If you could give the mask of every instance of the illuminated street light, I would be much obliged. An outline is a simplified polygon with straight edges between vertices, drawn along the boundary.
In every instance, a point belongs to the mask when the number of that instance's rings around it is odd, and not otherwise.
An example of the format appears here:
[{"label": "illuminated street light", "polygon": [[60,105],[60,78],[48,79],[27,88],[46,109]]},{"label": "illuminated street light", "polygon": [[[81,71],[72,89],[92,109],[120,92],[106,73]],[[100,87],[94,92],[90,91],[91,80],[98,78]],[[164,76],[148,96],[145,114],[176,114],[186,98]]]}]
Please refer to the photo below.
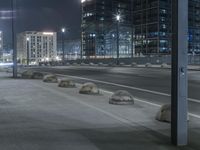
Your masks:
[{"label": "illuminated street light", "polygon": [[117,40],[117,65],[119,65],[119,25],[121,18],[122,17],[118,14],[116,15],[117,27],[117,34],[116,32]]},{"label": "illuminated street light", "polygon": [[63,54],[62,55],[62,60],[64,66],[65,56],[65,50],[64,39],[64,35],[66,31],[66,28],[62,28],[61,30],[62,36],[62,50]]},{"label": "illuminated street light", "polygon": [[67,31],[65,30],[67,29],[63,28],[61,29],[62,33],[65,33]]},{"label": "illuminated street light", "polygon": [[116,20],[119,21],[120,21],[121,17],[119,14],[116,16]]}]

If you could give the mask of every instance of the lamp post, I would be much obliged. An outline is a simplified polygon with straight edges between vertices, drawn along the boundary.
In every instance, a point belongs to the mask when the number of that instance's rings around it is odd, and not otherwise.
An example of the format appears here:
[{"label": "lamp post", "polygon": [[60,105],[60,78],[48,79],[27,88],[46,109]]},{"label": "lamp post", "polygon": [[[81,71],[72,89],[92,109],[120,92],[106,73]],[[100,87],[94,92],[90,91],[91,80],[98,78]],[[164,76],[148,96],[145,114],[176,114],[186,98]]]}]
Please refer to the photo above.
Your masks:
[{"label": "lamp post", "polygon": [[11,0],[11,4],[12,14],[11,24],[12,28],[12,42],[13,56],[13,78],[17,78],[17,52],[15,44],[15,29],[14,14],[14,8],[16,4],[16,1],[15,0]]},{"label": "lamp post", "polygon": [[116,32],[117,40],[117,65],[119,65],[119,25],[121,17],[119,14],[117,16],[116,14],[117,28],[117,34]]},{"label": "lamp post", "polygon": [[27,46],[27,67],[29,64],[29,46],[30,38],[28,37],[26,38]]},{"label": "lamp post", "polygon": [[67,29],[63,28],[61,29],[62,37],[62,61],[64,66],[65,56],[65,48],[64,41],[64,37],[66,30]]}]

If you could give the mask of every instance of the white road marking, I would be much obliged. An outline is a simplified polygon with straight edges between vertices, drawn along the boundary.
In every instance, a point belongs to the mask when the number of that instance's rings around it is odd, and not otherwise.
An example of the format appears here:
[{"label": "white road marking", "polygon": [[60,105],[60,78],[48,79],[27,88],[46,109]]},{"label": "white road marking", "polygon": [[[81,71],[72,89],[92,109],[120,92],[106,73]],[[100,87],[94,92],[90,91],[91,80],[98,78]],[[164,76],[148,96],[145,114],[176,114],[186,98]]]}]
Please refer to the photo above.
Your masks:
[{"label": "white road marking", "polygon": [[[57,74],[57,75],[62,76],[67,76],[72,78],[85,80],[95,82],[102,83],[104,84],[116,86],[130,89],[140,91],[149,93],[163,96],[171,97],[171,95],[169,94],[164,93],[160,92],[154,91],[149,90],[135,87],[124,85],[114,83],[110,82],[103,81],[92,79],[85,78],[76,76],[72,76],[68,75]],[[189,101],[197,103],[200,103],[200,100],[196,99],[188,98]]]},{"label": "white road marking", "polygon": [[[134,98],[134,100],[139,102],[143,103],[157,107],[161,108],[159,107],[163,106],[155,103],[152,103],[147,101],[136,98]],[[188,113],[189,115],[189,116],[200,119],[200,115],[197,115],[192,113]],[[113,92],[108,91],[104,90],[101,90],[102,92],[110,94],[113,94]]]},{"label": "white road marking", "polygon": [[[76,76],[65,75],[61,74],[57,74],[55,75],[61,76],[70,77],[72,78],[86,80],[96,82],[107,84],[112,85],[123,87],[136,90],[138,89],[139,91],[148,92],[154,94],[165,96],[171,96],[171,95],[163,93],[153,91],[137,88],[124,85],[117,84],[109,82],[108,82],[97,80],[90,79]],[[135,98],[136,101],[151,105],[156,107],[160,107],[163,106],[155,103],[150,102]],[[195,118],[200,119],[200,115],[197,115],[192,113],[188,113],[189,115],[190,116]],[[192,99],[188,98],[188,100],[193,102],[200,103],[200,100]],[[103,90],[100,91],[110,94],[112,94],[114,93],[109,91]]]}]

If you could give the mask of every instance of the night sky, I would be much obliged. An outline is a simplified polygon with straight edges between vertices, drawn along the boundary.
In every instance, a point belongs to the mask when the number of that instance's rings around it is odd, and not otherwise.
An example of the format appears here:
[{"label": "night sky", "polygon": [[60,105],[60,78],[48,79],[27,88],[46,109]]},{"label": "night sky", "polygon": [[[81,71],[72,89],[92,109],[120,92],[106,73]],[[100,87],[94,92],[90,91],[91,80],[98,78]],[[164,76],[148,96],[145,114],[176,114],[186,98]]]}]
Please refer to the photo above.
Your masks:
[{"label": "night sky", "polygon": [[[68,38],[79,38],[80,36],[80,0],[16,0],[16,29],[17,33],[25,31],[52,31],[59,32],[61,27],[65,26],[66,27],[70,29],[68,34],[67,35]],[[4,33],[4,38],[5,44],[10,43],[11,35],[11,21],[10,17],[11,13],[10,12],[6,12],[4,11],[10,10],[10,6],[11,0],[0,0],[0,28]]]}]

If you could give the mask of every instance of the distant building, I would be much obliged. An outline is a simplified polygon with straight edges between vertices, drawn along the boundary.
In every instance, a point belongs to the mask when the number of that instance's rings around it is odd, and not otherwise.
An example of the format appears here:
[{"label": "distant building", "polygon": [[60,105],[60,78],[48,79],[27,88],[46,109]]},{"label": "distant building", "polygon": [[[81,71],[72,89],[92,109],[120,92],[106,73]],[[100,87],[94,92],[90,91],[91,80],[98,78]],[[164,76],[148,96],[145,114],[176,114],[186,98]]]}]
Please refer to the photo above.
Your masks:
[{"label": "distant building", "polygon": [[4,60],[3,59],[3,33],[4,32],[0,31],[0,61]]},{"label": "distant building", "polygon": [[[173,0],[133,0],[133,12],[134,36],[134,41],[136,55],[140,53],[149,55],[150,54],[169,54],[171,53],[172,21],[172,4]],[[196,54],[200,54],[200,0],[189,0],[189,4],[188,8],[189,18],[188,17],[189,24],[189,28],[188,43],[189,41],[188,53]]]},{"label": "distant building", "polygon": [[11,51],[8,52],[4,51],[3,56],[3,62],[8,63],[9,63],[13,62],[13,52]]},{"label": "distant building", "polygon": [[188,48],[189,53],[194,54],[200,54],[200,0],[189,0],[189,39],[188,37],[189,41],[189,50]]},{"label": "distant building", "polygon": [[131,0],[82,0],[82,53],[84,57],[91,58],[117,57],[117,46],[116,42],[117,38],[116,33],[117,27],[117,23],[116,16],[120,14],[119,37],[120,57],[129,57],[131,53],[132,49],[131,44],[132,22],[131,13]]},{"label": "distant building", "polygon": [[18,58],[22,64],[37,64],[40,62],[56,60],[57,56],[57,33],[55,32],[41,32],[31,31],[27,31],[17,35],[17,44]]},{"label": "distant building", "polygon": [[[70,40],[65,40],[64,43],[65,59],[68,60],[72,60],[79,59],[80,57],[81,47],[81,43],[80,39],[72,39]],[[62,41],[58,41],[57,46],[58,54],[59,58],[62,58],[63,53],[62,48]]]},{"label": "distant building", "polygon": [[[136,55],[160,55],[164,54],[166,55],[171,54],[172,32],[172,4],[173,0],[82,0],[82,45],[82,53],[84,57],[89,58],[98,58],[104,56],[104,58],[116,57],[116,49],[117,51],[116,42],[116,14],[120,14],[121,18],[119,25],[119,53],[120,57],[130,57],[133,52],[135,56]],[[189,22],[188,43],[189,41],[188,53],[195,54],[200,54],[200,0],[189,0],[188,11],[189,9],[189,16],[188,20]]]}]

